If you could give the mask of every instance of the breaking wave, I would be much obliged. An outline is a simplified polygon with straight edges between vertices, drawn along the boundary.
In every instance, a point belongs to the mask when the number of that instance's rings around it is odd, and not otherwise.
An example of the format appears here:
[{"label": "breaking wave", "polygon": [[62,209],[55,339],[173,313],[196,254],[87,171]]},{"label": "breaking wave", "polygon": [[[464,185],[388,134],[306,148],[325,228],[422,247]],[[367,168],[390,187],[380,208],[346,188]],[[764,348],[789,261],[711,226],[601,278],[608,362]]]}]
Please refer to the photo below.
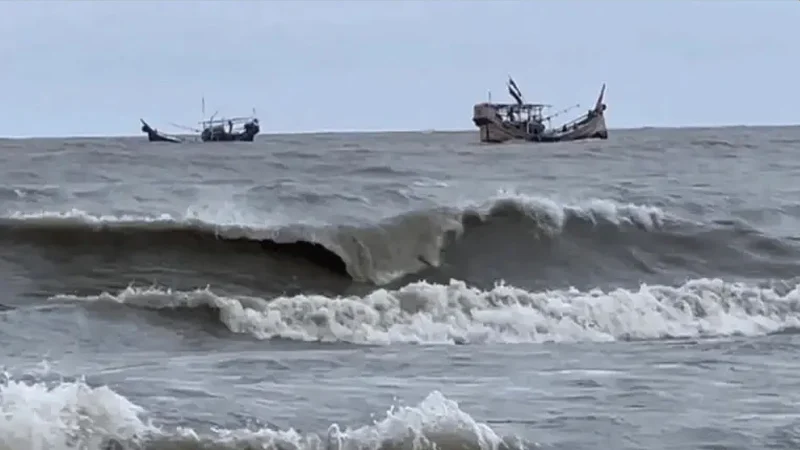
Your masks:
[{"label": "breaking wave", "polygon": [[0,220],[0,239],[46,244],[94,246],[157,252],[167,248],[180,248],[187,252],[212,251],[219,254],[249,252],[267,252],[277,255],[296,256],[357,281],[382,285],[427,268],[438,268],[442,263],[442,251],[471,231],[479,238],[475,245],[488,245],[499,239],[516,240],[554,236],[566,230],[576,234],[591,233],[599,226],[618,231],[628,228],[647,231],[662,228],[667,217],[659,208],[595,200],[573,205],[562,205],[550,200],[519,195],[505,194],[481,203],[461,208],[437,208],[402,214],[377,224],[360,226],[346,225],[315,226],[298,224],[274,227],[266,227],[253,224],[227,224],[211,223],[189,216],[179,218],[164,214],[157,216],[97,216],[78,210],[62,212],[15,213]]},{"label": "breaking wave", "polygon": [[796,281],[759,286],[727,282],[717,279],[695,279],[677,287],[641,285],[637,290],[622,289],[581,291],[574,289],[533,292],[501,284],[488,291],[473,288],[458,280],[445,285],[416,282],[395,290],[379,289],[365,296],[331,297],[320,295],[299,295],[268,300],[255,297],[225,296],[206,289],[185,292],[160,289],[130,287],[116,294],[108,293],[92,296],[58,295],[50,300],[58,302],[108,302],[149,309],[208,308],[218,311],[219,320],[232,332],[248,334],[258,339],[281,339],[379,345],[402,343],[436,344],[526,343],[624,340],[770,334],[800,328],[800,289]]},{"label": "breaking wave", "polygon": [[481,423],[459,408],[458,404],[437,391],[432,392],[417,405],[392,407],[383,418],[369,425],[343,429],[334,423],[324,432],[303,432],[293,429],[255,428],[198,430],[175,427],[171,429],[154,422],[145,409],[106,386],[93,387],[82,381],[61,381],[49,383],[38,381],[22,381],[5,376],[0,385],[0,448],[20,450],[25,449],[146,450],[211,449],[228,450],[262,449],[281,450],[315,450],[382,449],[386,450],[429,449],[511,450],[525,447],[519,439],[501,436],[486,423]]}]

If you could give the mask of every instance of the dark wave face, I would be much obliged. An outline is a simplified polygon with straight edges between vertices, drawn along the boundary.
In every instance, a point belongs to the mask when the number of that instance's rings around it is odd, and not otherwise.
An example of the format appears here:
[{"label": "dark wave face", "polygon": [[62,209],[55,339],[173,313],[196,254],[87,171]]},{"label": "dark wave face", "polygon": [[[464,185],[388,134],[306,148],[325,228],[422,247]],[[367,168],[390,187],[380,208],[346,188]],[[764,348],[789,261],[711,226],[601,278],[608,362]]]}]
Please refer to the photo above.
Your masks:
[{"label": "dark wave face", "polygon": [[95,217],[85,213],[16,215],[0,220],[0,236],[8,258],[30,259],[29,268],[41,261],[59,265],[67,259],[81,261],[80,265],[65,264],[59,271],[77,270],[76,276],[92,277],[82,269],[103,266],[102,277],[119,281],[151,278],[158,272],[162,281],[174,271],[186,279],[214,285],[234,285],[244,288],[284,292],[293,288],[332,293],[356,286],[398,285],[420,279],[443,282],[453,278],[490,288],[499,278],[530,289],[561,286],[596,287],[612,283],[632,283],[663,278],[709,277],[732,274],[748,277],[790,277],[797,272],[798,248],[793,240],[769,237],[739,221],[694,223],[667,215],[658,208],[598,200],[575,205],[563,205],[543,199],[506,195],[464,208],[442,208],[414,211],[366,226],[332,226],[289,225],[270,228],[217,224],[166,217]]}]

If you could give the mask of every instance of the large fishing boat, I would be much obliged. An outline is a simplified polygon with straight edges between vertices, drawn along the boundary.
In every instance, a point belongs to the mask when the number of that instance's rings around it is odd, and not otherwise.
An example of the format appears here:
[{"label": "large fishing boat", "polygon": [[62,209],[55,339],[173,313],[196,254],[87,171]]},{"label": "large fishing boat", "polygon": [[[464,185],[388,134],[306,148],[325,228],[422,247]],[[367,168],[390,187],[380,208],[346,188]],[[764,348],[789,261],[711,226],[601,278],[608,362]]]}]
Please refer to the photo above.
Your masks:
[{"label": "large fishing boat", "polygon": [[607,106],[603,103],[605,88],[604,83],[594,107],[582,116],[555,127],[550,126],[552,119],[578,106],[574,106],[547,116],[544,111],[552,107],[551,105],[530,103],[525,103],[522,93],[510,76],[507,85],[509,94],[516,102],[504,104],[488,102],[475,104],[473,114],[473,121],[480,131],[480,141],[488,143],[498,143],[514,140],[521,140],[535,142],[553,142],[589,139],[608,139],[608,134],[604,114]]}]

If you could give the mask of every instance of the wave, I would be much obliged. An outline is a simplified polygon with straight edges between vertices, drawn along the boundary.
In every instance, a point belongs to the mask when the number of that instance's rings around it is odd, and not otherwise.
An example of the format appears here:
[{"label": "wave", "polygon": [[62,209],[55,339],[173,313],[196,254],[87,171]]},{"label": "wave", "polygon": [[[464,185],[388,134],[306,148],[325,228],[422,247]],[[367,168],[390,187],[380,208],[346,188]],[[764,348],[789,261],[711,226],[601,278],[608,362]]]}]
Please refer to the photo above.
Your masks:
[{"label": "wave", "polygon": [[325,433],[301,432],[294,429],[283,430],[266,427],[258,429],[213,429],[208,431],[177,427],[172,430],[155,422],[145,409],[106,386],[93,387],[82,381],[62,381],[47,383],[41,381],[25,382],[7,376],[0,383],[0,407],[4,413],[0,418],[0,449],[32,449],[145,450],[200,449],[241,450],[257,448],[278,450],[283,449],[309,450],[382,449],[454,450],[459,449],[486,450],[512,450],[526,447],[518,438],[502,436],[489,425],[478,421],[459,408],[459,404],[437,391],[432,392],[416,406],[391,407],[382,419],[360,427],[343,429],[333,423]]},{"label": "wave", "polygon": [[331,297],[320,295],[283,296],[270,300],[254,297],[218,295],[209,288],[191,291],[130,287],[116,294],[107,293],[91,296],[57,295],[50,300],[57,302],[109,302],[148,309],[210,308],[218,311],[219,320],[234,333],[248,334],[258,339],[284,339],[304,341],[383,345],[402,343],[443,344],[525,343],[632,340],[713,337],[736,335],[761,335],[796,330],[800,325],[800,288],[797,281],[758,286],[712,279],[696,279],[677,287],[641,285],[637,290],[616,289],[607,291],[596,289],[585,291],[574,289],[533,292],[501,284],[490,290],[480,290],[454,280],[444,285],[418,281],[396,290],[379,289],[365,296]]},{"label": "wave", "polygon": [[502,194],[486,201],[461,207],[443,207],[405,213],[376,224],[362,226],[344,225],[319,226],[299,224],[280,226],[262,226],[255,224],[225,224],[205,222],[194,217],[177,218],[166,214],[154,216],[96,216],[83,211],[15,213],[0,220],[0,239],[43,244],[78,245],[111,248],[116,251],[132,250],[159,253],[166,248],[181,249],[186,252],[211,251],[220,254],[266,252],[280,256],[296,256],[356,281],[383,285],[428,268],[439,268],[443,263],[443,250],[471,232],[479,238],[473,244],[477,246],[498,245],[502,239],[506,246],[514,241],[553,237],[563,231],[580,234],[606,229],[619,231],[628,228],[645,231],[660,229],[668,218],[659,208],[597,200],[571,205],[523,195]]}]

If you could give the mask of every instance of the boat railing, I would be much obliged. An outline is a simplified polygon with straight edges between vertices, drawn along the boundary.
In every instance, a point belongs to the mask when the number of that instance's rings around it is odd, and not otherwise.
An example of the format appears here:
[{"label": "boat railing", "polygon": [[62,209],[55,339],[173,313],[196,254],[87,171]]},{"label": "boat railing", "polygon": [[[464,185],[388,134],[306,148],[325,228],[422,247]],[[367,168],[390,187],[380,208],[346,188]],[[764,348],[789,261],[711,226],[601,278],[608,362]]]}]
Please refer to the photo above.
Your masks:
[{"label": "boat railing", "polygon": [[514,114],[516,121],[535,121],[540,122],[544,120],[541,110],[537,109],[507,109],[503,110],[498,110],[498,115],[505,120],[510,120],[510,117]]}]

